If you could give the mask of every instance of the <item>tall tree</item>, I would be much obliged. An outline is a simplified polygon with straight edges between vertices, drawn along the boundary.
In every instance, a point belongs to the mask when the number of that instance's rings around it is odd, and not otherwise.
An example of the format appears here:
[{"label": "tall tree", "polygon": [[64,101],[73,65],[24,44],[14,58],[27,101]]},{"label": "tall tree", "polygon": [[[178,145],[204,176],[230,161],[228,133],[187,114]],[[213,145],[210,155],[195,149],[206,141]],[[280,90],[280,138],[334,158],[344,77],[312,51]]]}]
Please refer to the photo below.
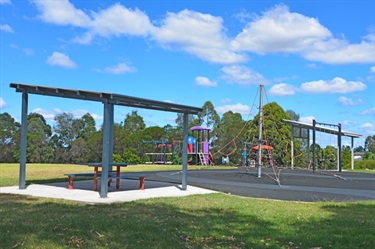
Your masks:
[{"label": "tall tree", "polygon": [[368,136],[365,141],[364,148],[365,151],[375,153],[375,135],[371,136]]},{"label": "tall tree", "polygon": [[76,131],[75,127],[79,126],[78,125],[77,122],[73,125],[73,124],[75,120],[72,113],[64,113],[57,115],[54,119],[56,123],[57,124],[53,127],[54,131],[58,136],[59,140],[64,148],[70,148],[75,138],[79,135],[75,133]]},{"label": "tall tree", "polygon": [[82,133],[81,138],[82,136],[85,140],[86,139],[93,133],[96,132],[96,123],[94,119],[91,115],[90,113],[87,113],[81,117],[82,123]]},{"label": "tall tree", "polygon": [[285,111],[289,116],[291,120],[298,121],[299,121],[300,117],[301,116],[293,111],[294,110],[289,109]]},{"label": "tall tree", "polygon": [[211,128],[213,130],[215,129],[220,122],[220,118],[215,109],[213,104],[209,101],[206,101],[202,107],[203,111],[198,114],[198,117],[200,121],[200,125]]},{"label": "tall tree", "polygon": [[[273,158],[276,165],[282,165],[284,166],[290,163],[290,146],[288,146],[290,143],[291,131],[289,126],[282,119],[289,119],[289,115],[275,102],[271,102],[263,106],[263,113],[262,138],[262,143],[272,146],[274,149],[272,153]],[[247,136],[250,141],[254,143],[258,143],[259,125],[260,118],[258,113],[254,118],[249,124],[249,128]]]},{"label": "tall tree", "polygon": [[130,133],[131,134],[144,130],[146,126],[142,117],[138,115],[137,111],[132,111],[132,113],[131,114],[127,114],[125,119],[124,122],[124,129]]},{"label": "tall tree", "polygon": [[48,163],[53,162],[54,155],[54,151],[50,144],[49,140],[52,133],[51,128],[45,121],[42,115],[34,113],[28,116],[28,122],[27,145],[27,161],[33,163]]},{"label": "tall tree", "polygon": [[15,119],[5,112],[0,114],[0,162],[14,162],[17,158],[17,153],[19,156],[19,152],[20,136],[19,137],[20,130],[20,124],[14,120]]},{"label": "tall tree", "polygon": [[[212,152],[217,155],[228,156],[230,157],[230,161],[236,164],[241,164],[242,145],[245,139],[244,135],[246,131],[244,128],[245,122],[242,118],[241,114],[237,113],[233,113],[232,111],[227,111],[229,112],[224,113],[221,119],[220,123],[217,128],[217,139],[212,142]],[[221,156],[220,158],[214,157],[215,161],[221,161]]]}]

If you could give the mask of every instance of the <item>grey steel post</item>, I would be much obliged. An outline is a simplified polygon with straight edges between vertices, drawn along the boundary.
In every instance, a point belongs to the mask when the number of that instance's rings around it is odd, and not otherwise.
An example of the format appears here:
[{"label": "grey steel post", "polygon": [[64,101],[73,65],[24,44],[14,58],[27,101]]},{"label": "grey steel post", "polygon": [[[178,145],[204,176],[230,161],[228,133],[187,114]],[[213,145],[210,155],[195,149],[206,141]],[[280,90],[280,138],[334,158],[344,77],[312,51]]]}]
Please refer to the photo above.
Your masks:
[{"label": "grey steel post", "polygon": [[188,161],[187,154],[188,133],[188,115],[189,114],[185,113],[183,115],[183,134],[182,159],[182,190],[187,190],[187,159]]},{"label": "grey steel post", "polygon": [[[294,138],[293,131],[293,127],[292,125],[291,140],[291,169],[294,169]],[[301,129],[300,127],[299,129]],[[300,131],[301,133],[301,130]]]},{"label": "grey steel post", "polygon": [[343,171],[342,170],[342,156],[341,141],[341,123],[338,123],[338,149],[339,155],[338,160],[339,172]]},{"label": "grey steel post", "polygon": [[113,150],[114,132],[114,106],[113,104],[109,104],[109,116],[110,114],[109,123],[109,130],[110,128],[109,135],[109,162],[110,164],[108,168],[108,171],[113,170],[112,168],[113,158]]},{"label": "grey steel post", "polygon": [[104,198],[107,197],[108,191],[108,184],[107,186],[108,178],[108,173],[110,161],[110,155],[111,151],[110,146],[111,130],[110,126],[111,122],[111,119],[113,119],[113,105],[109,104],[107,98],[104,102],[104,111],[103,132],[103,138],[102,159],[102,175],[100,193],[100,197]]},{"label": "grey steel post", "polygon": [[27,124],[28,104],[28,93],[24,92],[22,94],[22,103],[21,124],[21,134],[20,155],[20,161],[19,182],[19,189],[26,189],[26,156],[27,136]]},{"label": "grey steel post", "polygon": [[313,149],[313,170],[315,173],[316,168],[315,147],[316,147],[315,144],[316,140],[315,142],[316,136],[316,121],[317,120],[313,119],[313,145],[312,143]]},{"label": "grey steel post", "polygon": [[355,138],[351,137],[351,169],[354,170],[354,139]]},{"label": "grey steel post", "polygon": [[259,131],[258,150],[258,178],[261,178],[262,157],[262,132],[263,114],[263,85],[260,85],[260,95],[259,114]]}]

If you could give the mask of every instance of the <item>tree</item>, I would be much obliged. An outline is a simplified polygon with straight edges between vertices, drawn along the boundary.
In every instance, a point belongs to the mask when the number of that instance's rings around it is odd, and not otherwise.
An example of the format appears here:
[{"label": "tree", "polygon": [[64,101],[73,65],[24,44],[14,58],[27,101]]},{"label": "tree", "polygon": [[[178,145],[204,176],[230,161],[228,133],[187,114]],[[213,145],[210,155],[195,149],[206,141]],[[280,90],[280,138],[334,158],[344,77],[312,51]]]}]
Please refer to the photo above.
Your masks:
[{"label": "tree", "polygon": [[72,146],[69,151],[70,159],[69,161],[73,163],[78,163],[87,162],[89,158],[88,157],[88,150],[89,150],[86,142],[83,138],[79,137],[72,143]]},{"label": "tree", "polygon": [[364,148],[361,146],[357,146],[359,147],[354,148],[354,152],[364,152]]},{"label": "tree", "polygon": [[94,119],[91,115],[90,113],[87,113],[81,117],[83,128],[81,137],[85,139],[87,139],[92,133],[96,132],[96,123]]},{"label": "tree", "polygon": [[28,115],[28,123],[27,130],[28,128],[27,137],[27,161],[33,163],[48,163],[53,162],[54,158],[54,151],[50,144],[49,140],[52,133],[51,128],[45,121],[44,117],[42,115],[35,113],[30,114],[32,115]]},{"label": "tree", "polygon": [[127,114],[125,119],[124,122],[124,129],[130,133],[131,134],[144,130],[146,126],[142,117],[138,115],[137,111],[132,111],[132,113],[131,114]]},{"label": "tree", "polygon": [[212,130],[215,129],[220,122],[220,118],[215,109],[213,104],[209,101],[206,101],[202,107],[203,111],[198,114],[198,117],[200,121],[200,125],[211,128]]},{"label": "tree", "polygon": [[368,136],[365,141],[364,150],[370,152],[375,153],[375,135],[371,136]]},{"label": "tree", "polygon": [[[289,126],[282,119],[289,119],[288,115],[276,102],[272,102],[263,106],[263,116],[262,135],[263,139],[261,143],[269,145],[273,147],[272,154],[275,164],[284,166],[290,164],[290,146],[288,146],[290,143],[291,131]],[[258,143],[259,131],[259,114],[257,114],[252,121],[249,122],[249,128],[247,134],[247,141],[256,144]]]},{"label": "tree", "polygon": [[56,121],[56,125],[53,127],[54,131],[58,136],[60,144],[61,142],[62,147],[70,149],[69,148],[71,147],[74,140],[79,135],[75,134],[76,130],[79,125],[76,121],[74,125],[74,121],[73,114],[65,112],[56,116],[55,116],[54,120]]},{"label": "tree", "polygon": [[285,111],[289,116],[290,118],[290,120],[299,121],[300,117],[300,115],[296,113],[292,110],[289,109]]},{"label": "tree", "polygon": [[20,132],[20,124],[13,119],[7,112],[0,114],[0,162],[15,162],[17,158],[17,153],[19,158]]},{"label": "tree", "polygon": [[351,162],[351,153],[349,148],[347,147],[346,146],[343,150],[342,155],[342,159],[341,164],[343,168],[344,166],[345,165],[349,165]]},{"label": "tree", "polygon": [[365,152],[363,156],[363,160],[375,160],[375,153],[369,152]]},{"label": "tree", "polygon": [[[244,133],[246,132],[244,128],[245,122],[242,118],[241,114],[237,113],[233,113],[232,111],[227,111],[222,117],[220,123],[217,128],[217,138],[212,144],[212,152],[219,152],[223,156],[230,156],[230,161],[238,164],[241,162],[241,158],[242,150],[240,149],[245,139]],[[220,160],[221,163],[221,157]]]}]

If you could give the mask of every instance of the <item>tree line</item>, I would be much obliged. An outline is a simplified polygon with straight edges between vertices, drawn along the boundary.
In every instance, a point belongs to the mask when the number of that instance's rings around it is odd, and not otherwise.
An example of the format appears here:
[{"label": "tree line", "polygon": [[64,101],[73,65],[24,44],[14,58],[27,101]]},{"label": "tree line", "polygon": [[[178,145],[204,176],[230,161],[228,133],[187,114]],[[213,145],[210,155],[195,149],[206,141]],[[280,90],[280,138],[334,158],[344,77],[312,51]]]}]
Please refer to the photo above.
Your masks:
[{"label": "tree line", "polygon": [[[96,123],[91,114],[87,113],[80,118],[76,118],[70,113],[63,113],[55,116],[53,128],[49,125],[41,114],[31,112],[28,116],[27,137],[27,163],[65,163],[100,162],[102,155],[102,143],[103,131],[102,127],[97,129]],[[259,115],[255,115],[252,120],[244,120],[240,114],[228,111],[220,118],[211,102],[207,100],[202,107],[203,111],[196,116],[189,115],[189,127],[196,126],[203,126],[211,128],[210,135],[210,151],[214,156],[214,164],[221,164],[221,156],[230,156],[230,161],[235,164],[242,164],[244,145],[258,145],[259,123]],[[173,126],[169,124],[163,127],[155,126],[147,127],[142,117],[135,110],[125,116],[122,122],[114,124],[113,161],[125,161],[139,164],[143,155],[142,140],[164,141],[170,143],[182,140],[183,114],[178,114]],[[275,164],[286,166],[290,164],[290,145],[291,129],[282,119],[299,120],[299,115],[291,110],[284,111],[277,103],[273,102],[263,106],[263,142],[275,147],[272,153]],[[0,163],[20,162],[20,129],[21,125],[6,112],[0,114]],[[367,159],[375,159],[375,136],[369,136],[366,140],[364,147],[360,146],[354,150],[367,152]],[[295,139],[295,148],[302,151],[306,146],[306,142]],[[306,164],[307,154],[302,154],[295,159],[297,164]],[[324,148],[326,157],[332,155],[334,148]],[[318,153],[324,150],[317,145]],[[350,151],[347,147],[342,149],[348,149],[350,159]],[[344,157],[348,153],[344,151]],[[250,156],[257,154],[253,152]]]}]

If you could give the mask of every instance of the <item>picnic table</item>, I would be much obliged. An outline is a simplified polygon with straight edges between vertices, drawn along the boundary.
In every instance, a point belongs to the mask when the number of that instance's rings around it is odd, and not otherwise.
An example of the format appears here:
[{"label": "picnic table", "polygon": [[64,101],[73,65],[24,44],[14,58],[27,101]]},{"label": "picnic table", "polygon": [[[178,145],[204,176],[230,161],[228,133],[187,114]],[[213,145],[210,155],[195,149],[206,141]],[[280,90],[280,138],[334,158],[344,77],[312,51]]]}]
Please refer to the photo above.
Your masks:
[{"label": "picnic table", "polygon": [[[125,174],[121,175],[121,167],[127,167],[128,165],[132,165],[134,164],[124,163],[126,162],[123,162],[119,163],[109,163],[110,169],[108,172],[108,186],[110,186],[110,180],[112,179],[116,179],[116,189],[120,189],[120,179],[134,179],[138,178],[140,181],[140,185],[139,189],[143,190],[144,188],[144,179],[146,175],[144,174]],[[77,164],[83,166],[94,167],[94,173],[78,173],[64,174],[69,177],[69,182],[68,189],[74,189],[73,185],[75,176],[76,177],[88,177],[93,176],[94,178],[94,188],[93,186],[94,191],[98,191],[98,180],[102,179],[102,172],[100,168],[102,167],[102,163],[80,163],[82,164]],[[113,167],[116,167],[116,170],[113,170]]]}]

